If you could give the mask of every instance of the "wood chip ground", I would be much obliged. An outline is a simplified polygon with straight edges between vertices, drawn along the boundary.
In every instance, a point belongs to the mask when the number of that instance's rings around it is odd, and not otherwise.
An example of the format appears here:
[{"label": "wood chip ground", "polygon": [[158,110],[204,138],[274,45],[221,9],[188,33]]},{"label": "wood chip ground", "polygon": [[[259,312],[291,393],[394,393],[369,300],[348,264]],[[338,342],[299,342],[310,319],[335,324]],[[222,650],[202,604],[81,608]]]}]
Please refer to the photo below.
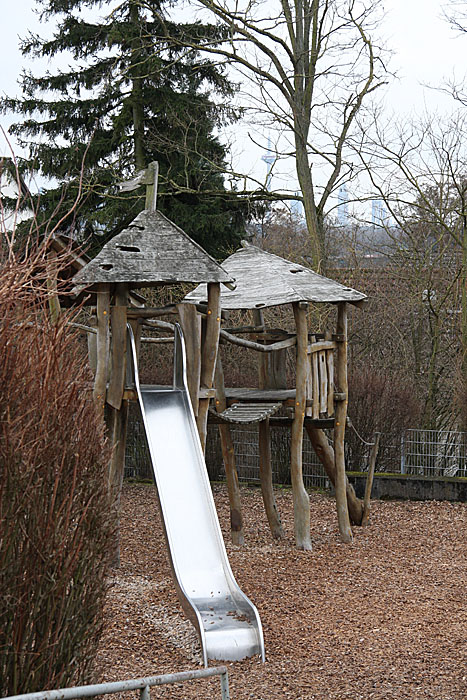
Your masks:
[{"label": "wood chip ground", "polygon": [[[325,495],[311,494],[312,552],[299,552],[293,546],[292,498],[289,490],[276,491],[277,502],[288,537],[284,542],[271,541],[258,488],[242,488],[247,544],[241,549],[228,542],[228,504],[225,486],[214,486],[214,493],[231,565],[238,582],[259,609],[264,629],[267,662],[263,664],[256,658],[228,664],[231,700],[270,700],[287,699],[354,700],[409,699],[464,700],[467,696],[467,617],[466,594],[467,572],[466,541],[467,505],[442,502],[373,502],[369,527],[355,528],[353,545],[339,543],[333,500]],[[105,632],[97,659],[98,681],[113,680],[174,672],[202,667],[200,649],[194,630],[181,611],[170,576],[154,486],[142,484],[126,484],[123,491],[121,537],[122,566],[113,576],[105,614]],[[220,698],[220,686],[218,678],[153,689],[152,698]]]}]

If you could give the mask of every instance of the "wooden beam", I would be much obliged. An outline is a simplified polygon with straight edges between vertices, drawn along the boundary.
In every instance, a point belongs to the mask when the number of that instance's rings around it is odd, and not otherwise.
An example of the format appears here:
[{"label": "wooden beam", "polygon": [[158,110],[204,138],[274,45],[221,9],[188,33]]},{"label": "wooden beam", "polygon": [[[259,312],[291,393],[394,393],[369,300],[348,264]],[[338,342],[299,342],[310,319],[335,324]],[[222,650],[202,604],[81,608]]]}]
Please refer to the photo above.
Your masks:
[{"label": "wooden beam", "polygon": [[249,340],[241,338],[231,334],[224,330],[220,330],[220,336],[223,340],[235,345],[251,349],[261,353],[269,353],[292,347],[296,344],[296,337],[288,338],[285,340],[270,344],[265,344],[265,345]]},{"label": "wooden beam", "polygon": [[361,523],[362,527],[368,525],[369,519],[371,494],[375,470],[376,461],[378,453],[381,434],[378,431],[375,435],[375,441],[372,447],[370,458],[369,469],[366,482],[363,506],[363,514]]},{"label": "wooden beam", "polygon": [[126,298],[124,288],[128,285],[117,285],[121,289],[116,293],[115,304],[111,309],[111,324],[112,334],[111,357],[111,372],[109,385],[107,393],[107,402],[114,408],[118,410],[120,409],[125,383],[126,362],[127,310],[126,303],[123,302]]},{"label": "wooden beam", "polygon": [[[205,331],[202,351],[201,370],[201,387],[213,388],[216,362],[219,344],[219,338],[221,317],[220,298],[220,283],[210,283],[207,285],[208,295],[208,305],[205,323]],[[197,425],[203,452],[205,452],[207,427],[207,417],[209,405],[209,399],[200,399],[198,408]]]},{"label": "wooden beam", "polygon": [[263,501],[267,518],[272,536],[276,539],[281,539],[285,536],[275,499],[273,485],[271,451],[270,436],[269,419],[260,422],[258,426],[259,436],[259,465],[260,479]]},{"label": "wooden beam", "polygon": [[110,336],[109,324],[110,320],[110,293],[108,285],[103,284],[98,286],[96,293],[97,299],[97,347],[96,370],[94,384],[93,397],[100,412],[103,415],[106,398],[107,385],[109,370],[109,358]]},{"label": "wooden beam", "polygon": [[347,302],[339,302],[338,307],[336,334],[344,336],[344,340],[338,343],[337,354],[336,381],[338,392],[345,395],[345,400],[336,403],[334,435],[334,447],[336,474],[336,482],[335,486],[337,515],[340,535],[343,542],[348,543],[352,542],[353,537],[350,522],[347,503],[344,443],[347,412],[348,394],[347,363]]},{"label": "wooden beam", "polygon": [[293,496],[294,516],[294,526],[296,546],[300,549],[308,550],[312,549],[310,534],[310,512],[309,497],[303,484],[302,461],[303,429],[306,406],[307,356],[308,335],[307,326],[307,305],[295,301],[293,308],[296,330],[297,347],[296,354],[296,393],[294,411],[294,418],[292,426],[291,453],[291,479]]}]

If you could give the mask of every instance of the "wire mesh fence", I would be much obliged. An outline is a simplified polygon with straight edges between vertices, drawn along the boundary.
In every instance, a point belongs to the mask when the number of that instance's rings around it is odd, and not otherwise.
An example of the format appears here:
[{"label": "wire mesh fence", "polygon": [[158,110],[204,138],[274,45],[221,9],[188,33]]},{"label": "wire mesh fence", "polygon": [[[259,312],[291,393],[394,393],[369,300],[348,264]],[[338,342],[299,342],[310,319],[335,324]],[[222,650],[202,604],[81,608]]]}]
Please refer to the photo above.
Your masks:
[{"label": "wire mesh fence", "polygon": [[409,429],[404,434],[401,446],[401,473],[429,476],[447,477],[467,477],[467,433],[457,431],[437,430],[425,430]]},{"label": "wire mesh fence", "polygon": [[[258,430],[257,426],[251,427],[231,428],[238,476],[240,481],[252,483],[259,482],[259,449]],[[281,427],[271,429],[271,455],[273,478],[273,483],[286,485],[290,484],[290,429]],[[315,453],[307,436],[304,434],[303,449],[303,473],[304,483],[307,488],[315,488],[326,489],[330,488],[330,482]],[[225,476],[219,433],[215,426],[209,426],[206,455],[206,461],[210,478],[214,480],[223,480]]]},{"label": "wire mesh fence", "polygon": [[[455,431],[437,431],[410,429],[403,432],[399,441],[382,442],[383,446],[378,457],[376,471],[438,477],[467,477],[467,433]],[[138,406],[133,404],[130,409],[126,453],[125,476],[152,480],[152,471],[142,418]],[[257,426],[239,427],[231,427],[238,477],[241,482],[259,483],[259,446]],[[271,431],[271,447],[273,483],[286,485],[290,484],[290,450],[291,430],[285,427],[274,427]],[[303,477],[306,488],[330,489],[331,484],[312,447],[307,435],[303,436]],[[225,480],[225,474],[219,432],[216,425],[209,425],[206,449],[206,463],[210,479],[215,482]],[[358,466],[351,463],[351,450],[347,456],[347,470],[364,471],[368,468],[371,444],[365,443]]]}]

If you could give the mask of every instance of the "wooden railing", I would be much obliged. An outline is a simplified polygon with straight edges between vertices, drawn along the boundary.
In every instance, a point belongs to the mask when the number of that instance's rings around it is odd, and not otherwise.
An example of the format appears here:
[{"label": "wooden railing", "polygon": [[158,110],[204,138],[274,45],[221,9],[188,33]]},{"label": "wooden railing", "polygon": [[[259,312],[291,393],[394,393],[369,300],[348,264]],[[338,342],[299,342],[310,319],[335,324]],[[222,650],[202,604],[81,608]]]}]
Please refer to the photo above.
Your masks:
[{"label": "wooden railing", "polygon": [[314,419],[325,418],[331,418],[334,414],[334,402],[335,398],[334,389],[334,353],[337,347],[337,343],[332,340],[322,340],[316,341],[313,335],[307,350],[309,361],[308,365],[307,388],[307,400],[313,403],[307,410],[307,414]]}]

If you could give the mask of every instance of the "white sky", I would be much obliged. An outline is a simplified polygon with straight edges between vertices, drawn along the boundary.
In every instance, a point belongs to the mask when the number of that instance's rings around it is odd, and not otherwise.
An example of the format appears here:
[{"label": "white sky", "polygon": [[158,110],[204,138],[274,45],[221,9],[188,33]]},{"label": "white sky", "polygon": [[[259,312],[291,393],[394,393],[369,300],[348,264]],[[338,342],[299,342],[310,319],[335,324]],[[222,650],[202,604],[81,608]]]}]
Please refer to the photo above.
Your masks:
[{"label": "white sky", "polygon": [[[445,0],[384,0],[384,7],[387,13],[383,27],[388,47],[394,51],[392,66],[400,76],[388,89],[384,98],[387,109],[392,110],[398,114],[423,112],[425,108],[431,111],[438,109],[445,111],[454,107],[452,100],[423,86],[427,84],[436,86],[455,75],[460,79],[465,75],[465,57],[467,53],[467,35],[457,35],[442,18],[442,10]],[[34,10],[35,0],[0,0],[2,7],[2,22],[0,26],[0,53],[2,69],[0,79],[0,94],[14,95],[17,91],[17,80],[23,66],[42,71],[47,67],[47,60],[26,64],[20,53],[18,45],[18,37],[23,36],[30,30],[43,36],[51,32],[51,25],[40,24]],[[242,169],[251,169],[263,174],[266,166],[260,161],[261,151],[250,146],[243,148],[241,138],[236,150]],[[0,124],[6,129],[14,119],[1,115]],[[0,137],[0,154],[9,152],[4,140]]]}]

